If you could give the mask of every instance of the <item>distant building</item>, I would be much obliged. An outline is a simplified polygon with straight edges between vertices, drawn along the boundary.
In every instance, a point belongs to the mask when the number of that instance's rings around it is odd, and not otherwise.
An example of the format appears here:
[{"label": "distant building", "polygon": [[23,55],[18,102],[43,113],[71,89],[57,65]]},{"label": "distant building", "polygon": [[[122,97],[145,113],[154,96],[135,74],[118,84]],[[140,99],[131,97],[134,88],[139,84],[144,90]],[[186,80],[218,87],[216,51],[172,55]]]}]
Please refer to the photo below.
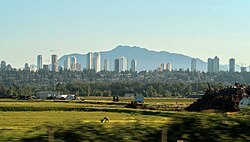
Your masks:
[{"label": "distant building", "polygon": [[76,100],[77,99],[75,95],[66,95],[68,96],[64,99],[67,100]]},{"label": "distant building", "polygon": [[191,61],[191,72],[196,72],[197,71],[196,68],[196,59],[194,57]]},{"label": "distant building", "polygon": [[241,72],[247,72],[247,68],[242,66],[241,68]]},{"label": "distant building", "polygon": [[58,56],[56,55],[51,55],[52,61],[51,59],[52,68],[53,73],[54,72],[58,72]]},{"label": "distant building", "polygon": [[133,59],[131,62],[131,70],[132,72],[136,72],[137,70],[137,60]]},{"label": "distant building", "polygon": [[161,64],[159,69],[161,70],[159,71],[166,71],[167,70],[171,72],[172,70],[172,64],[169,63],[165,64],[163,63]]},{"label": "distant building", "polygon": [[208,68],[207,72],[210,73],[219,73],[219,59],[216,55],[214,59],[208,58],[208,65],[207,63],[208,67],[207,70]]},{"label": "distant building", "polygon": [[124,72],[128,70],[128,61],[126,57],[122,56],[119,58],[119,72],[123,72],[122,71]]},{"label": "distant building", "polygon": [[47,71],[51,70],[49,68],[49,65],[43,65],[43,70]]},{"label": "distant building", "polygon": [[30,71],[36,72],[37,70],[37,66],[33,65],[30,65]]},{"label": "distant building", "polygon": [[99,52],[93,54],[93,59],[92,57],[93,61],[93,68],[96,72],[100,72],[101,70],[101,56]]},{"label": "distant building", "polygon": [[90,51],[87,55],[86,60],[86,68],[89,70],[94,69],[92,68],[93,66],[93,62],[92,61],[93,57],[93,53],[91,52]]},{"label": "distant building", "polygon": [[37,58],[37,70],[39,70],[43,68],[42,57],[42,55],[38,55]]},{"label": "distant building", "polygon": [[166,65],[166,70],[170,71],[171,73],[172,69],[172,64],[168,63]]},{"label": "distant building", "polygon": [[70,69],[73,71],[77,70],[76,69],[77,59],[75,56],[72,56],[70,61],[71,61],[70,67],[71,65]]},{"label": "distant building", "polygon": [[160,71],[164,71],[167,70],[167,64],[162,63],[160,66]]},{"label": "distant building", "polygon": [[108,60],[104,60],[104,71],[109,71],[109,61]]},{"label": "distant building", "polygon": [[64,70],[70,70],[71,68],[71,57],[69,56],[68,55],[64,61]]},{"label": "distant building", "polygon": [[115,59],[114,64],[114,70],[117,74],[118,73],[120,72],[119,67],[120,66],[119,63],[119,59]]},{"label": "distant building", "polygon": [[30,71],[30,68],[28,63],[25,63],[24,68],[24,70],[29,71]]},{"label": "distant building", "polygon": [[144,103],[144,96],[140,94],[136,94],[134,97],[136,102],[143,103]]},{"label": "distant building", "polygon": [[240,107],[244,107],[248,106],[249,108],[250,104],[250,98],[245,96],[244,96],[240,102],[239,106],[240,104]]},{"label": "distant building", "polygon": [[8,71],[11,71],[12,69],[11,65],[9,63],[4,69]]},{"label": "distant building", "polygon": [[214,73],[214,60],[210,58],[208,58],[208,63],[207,66],[208,64],[207,70],[208,68],[207,72],[210,73]]},{"label": "distant building", "polygon": [[235,72],[235,59],[231,58],[230,60],[229,58],[229,72],[232,72],[230,73]]},{"label": "distant building", "polygon": [[98,72],[101,70],[101,56],[99,52],[95,52],[95,53],[90,52],[87,54],[86,63],[86,68],[90,70],[90,69],[94,69],[97,73]]},{"label": "distant building", "polygon": [[219,73],[219,58],[216,56],[214,59],[214,73]]},{"label": "distant building", "polygon": [[6,62],[5,61],[1,61],[1,69],[4,69],[6,66]]},{"label": "distant building", "polygon": [[81,64],[80,63],[76,63],[76,71],[81,71]]}]

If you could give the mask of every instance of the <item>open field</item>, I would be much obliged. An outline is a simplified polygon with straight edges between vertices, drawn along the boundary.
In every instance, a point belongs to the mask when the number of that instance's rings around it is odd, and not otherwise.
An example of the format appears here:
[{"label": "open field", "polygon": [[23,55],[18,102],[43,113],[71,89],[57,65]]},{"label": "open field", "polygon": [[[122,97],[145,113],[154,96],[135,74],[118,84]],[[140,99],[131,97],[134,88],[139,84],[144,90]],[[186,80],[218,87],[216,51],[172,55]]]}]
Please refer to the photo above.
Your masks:
[{"label": "open field", "polygon": [[[90,97],[82,101],[26,101],[4,100],[0,100],[0,141],[48,141],[49,135],[48,129],[51,128],[56,141],[70,141],[73,139],[76,141],[159,141],[161,138],[161,131],[163,128],[168,130],[168,141],[175,141],[181,139],[188,141],[250,141],[250,107],[244,107],[240,113],[226,113],[209,111],[198,113],[179,111],[150,110],[130,109],[124,108],[124,104],[129,103],[129,98],[121,98],[119,102],[113,102],[108,98],[102,99],[98,97]],[[182,104],[183,105],[189,104],[195,99],[172,99],[152,98],[152,100],[146,98],[145,100],[148,105],[159,106],[169,106]],[[110,119],[110,123],[101,124],[99,120],[107,115]]]},{"label": "open field", "polygon": [[116,123],[123,123],[121,124],[138,122],[151,125],[159,126],[170,121],[170,118],[158,116],[148,116],[132,114],[120,113],[98,112],[76,112],[72,111],[68,112],[62,111],[52,111],[46,112],[48,111],[36,112],[31,112],[25,111],[27,112],[0,112],[0,128],[1,136],[10,136],[16,135],[16,137],[19,137],[31,130],[35,127],[40,126],[51,124],[61,126],[65,124],[69,124],[73,122],[77,124],[78,123],[100,123],[100,118],[101,120],[104,116],[108,116],[110,119],[110,123],[106,126],[111,126],[115,124]]},{"label": "open field", "polygon": [[[26,110],[23,108],[36,108],[37,111],[40,108],[45,111],[47,107],[48,109],[46,110],[65,110],[68,108],[73,109],[71,108],[75,108],[75,110],[83,108],[124,108],[124,106],[128,104],[133,100],[132,98],[128,98],[120,97],[119,102],[114,102],[112,101],[112,97],[86,97],[85,96],[84,101],[46,101],[42,100],[24,101],[16,101],[8,99],[4,100],[0,100],[0,110],[4,111],[3,110],[3,108],[9,108],[6,110],[11,110],[15,108],[18,108],[22,110]],[[157,110],[178,111],[182,110],[193,102],[195,101],[195,99],[169,98],[145,98],[145,103],[146,105],[154,108]],[[33,109],[26,109],[30,111]]]}]

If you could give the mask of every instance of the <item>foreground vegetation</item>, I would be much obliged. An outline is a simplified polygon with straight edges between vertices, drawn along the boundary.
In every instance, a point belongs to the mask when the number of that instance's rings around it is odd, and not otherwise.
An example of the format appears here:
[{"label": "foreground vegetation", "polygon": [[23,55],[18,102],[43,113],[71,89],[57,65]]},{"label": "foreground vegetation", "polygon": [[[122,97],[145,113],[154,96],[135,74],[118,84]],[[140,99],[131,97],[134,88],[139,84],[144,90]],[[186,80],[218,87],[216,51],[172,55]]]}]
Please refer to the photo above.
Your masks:
[{"label": "foreground vegetation", "polygon": [[[115,103],[110,101],[109,98],[88,97],[85,101],[81,102],[77,101],[60,102],[46,101],[26,101],[4,100],[0,100],[0,141],[47,141],[52,137],[56,141],[64,141],[69,142],[73,140],[77,142],[84,141],[143,141],[160,141],[162,138],[162,130],[167,131],[166,138],[170,141],[176,142],[177,140],[194,141],[250,141],[250,108],[243,108],[241,112],[237,113],[225,113],[209,111],[200,113],[193,113],[182,111],[144,110],[123,108],[123,104],[131,100],[128,98],[121,98],[121,102]],[[183,99],[165,99],[155,98],[145,100],[149,105],[156,104],[160,106],[162,105],[179,103],[187,104],[195,100]],[[110,123],[101,124],[100,121],[105,116],[110,117]]]}]

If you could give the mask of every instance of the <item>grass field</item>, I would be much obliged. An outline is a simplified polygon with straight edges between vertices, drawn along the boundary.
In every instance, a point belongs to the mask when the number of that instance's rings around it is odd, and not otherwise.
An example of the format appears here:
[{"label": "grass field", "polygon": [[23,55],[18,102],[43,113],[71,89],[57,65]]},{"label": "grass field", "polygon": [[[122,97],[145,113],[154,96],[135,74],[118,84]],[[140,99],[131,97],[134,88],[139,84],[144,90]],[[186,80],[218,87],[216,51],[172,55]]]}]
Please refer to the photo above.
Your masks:
[{"label": "grass field", "polygon": [[120,113],[97,112],[76,112],[72,111],[68,112],[60,111],[44,111],[42,112],[0,112],[0,130],[1,134],[0,138],[2,139],[6,139],[6,137],[16,135],[16,138],[20,137],[25,133],[26,133],[34,128],[34,127],[46,125],[50,124],[57,125],[61,126],[65,124],[69,124],[73,122],[76,123],[100,123],[100,118],[101,120],[104,116],[108,116],[110,119],[110,123],[106,124],[109,126],[116,124],[114,123],[123,123],[121,124],[129,123],[138,122],[151,125],[159,126],[170,121],[170,118],[158,116],[148,116],[132,114]]},{"label": "grass field", "polygon": [[[82,101],[27,101],[5,100],[0,100],[0,141],[48,141],[48,129],[52,126],[54,135],[56,141],[72,141],[73,138],[76,141],[159,141],[161,138],[161,128],[168,128],[168,137],[169,141],[176,141],[178,138],[187,141],[250,141],[250,108],[245,106],[240,113],[225,113],[209,111],[200,113],[196,113],[181,111],[167,111],[159,109],[155,110],[150,110],[130,109],[124,108],[125,104],[130,102],[131,98],[122,98],[116,103],[112,102],[112,98],[93,97],[89,97]],[[192,103],[195,99],[186,99],[146,98],[145,100],[148,105],[163,107],[184,106]],[[101,124],[99,120],[107,115],[110,119],[110,123]]]}]

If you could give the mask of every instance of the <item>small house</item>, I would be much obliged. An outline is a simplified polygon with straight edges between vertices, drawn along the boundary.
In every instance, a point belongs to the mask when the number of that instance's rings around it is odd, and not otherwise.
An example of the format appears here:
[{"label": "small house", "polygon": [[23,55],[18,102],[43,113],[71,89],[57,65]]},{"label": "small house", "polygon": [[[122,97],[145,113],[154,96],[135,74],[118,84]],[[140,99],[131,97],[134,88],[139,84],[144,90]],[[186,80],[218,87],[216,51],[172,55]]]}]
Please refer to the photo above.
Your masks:
[{"label": "small house", "polygon": [[239,105],[241,106],[239,107],[250,106],[250,98],[248,97],[243,97],[244,98],[241,100]]},{"label": "small house", "polygon": [[136,102],[143,103],[144,103],[144,96],[139,94],[136,94],[138,95],[134,95],[136,96],[134,97]]},{"label": "small house", "polygon": [[74,95],[66,95],[68,96],[64,99],[67,100],[76,100],[76,96]]}]

